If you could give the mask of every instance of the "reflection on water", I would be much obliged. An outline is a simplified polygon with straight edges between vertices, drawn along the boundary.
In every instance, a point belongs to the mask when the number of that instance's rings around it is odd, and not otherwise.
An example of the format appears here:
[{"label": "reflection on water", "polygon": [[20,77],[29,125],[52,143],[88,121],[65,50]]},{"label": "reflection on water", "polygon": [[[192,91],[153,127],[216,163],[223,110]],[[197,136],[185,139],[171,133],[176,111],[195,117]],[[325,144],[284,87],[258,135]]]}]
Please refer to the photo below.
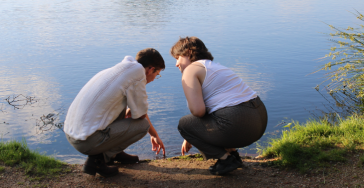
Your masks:
[{"label": "reflection on water", "polygon": [[272,78],[272,74],[268,73],[260,72],[258,66],[253,64],[245,63],[237,61],[234,67],[230,67],[245,83],[255,91],[256,91],[258,95],[262,100],[266,100],[268,98],[267,94],[268,96],[269,91],[273,89],[274,88],[274,84]]},{"label": "reflection on water", "polygon": [[[20,69],[16,69],[7,67],[3,67],[0,71],[0,80],[2,84],[0,86],[0,94],[2,110],[1,121],[8,123],[8,126],[0,126],[0,133],[7,132],[10,133],[3,137],[8,138],[12,138],[27,137],[31,140],[39,138],[33,136],[37,134],[35,127],[39,118],[45,114],[54,113],[56,108],[53,106],[59,106],[60,102],[60,96],[58,93],[58,86],[52,82],[48,75],[40,73],[40,75],[34,71],[29,74],[30,72]],[[17,128],[17,131],[12,130]]]},{"label": "reflection on water", "polygon": [[136,0],[134,1],[128,1],[120,2],[120,18],[134,26],[136,25],[141,27],[144,29],[155,29],[159,30],[164,26],[166,22],[172,21],[168,19],[168,13],[170,9],[169,6],[171,6],[172,2],[164,0],[157,1],[145,0]]},{"label": "reflection on water", "polygon": [[321,92],[318,88],[317,90],[327,102],[322,104],[321,107],[317,107],[314,109],[308,110],[314,118],[319,119],[325,120],[331,124],[335,124],[340,121],[344,118],[354,113],[360,113],[363,109],[363,101],[355,96],[358,94],[349,90],[343,91],[339,91],[330,93],[328,89],[324,88]]},{"label": "reflection on water", "polygon": [[[81,163],[85,157],[69,145],[62,130],[53,125],[61,126],[68,108],[74,98],[86,82],[95,74],[118,63],[127,55],[134,56],[139,50],[149,47],[153,47],[160,51],[166,62],[166,68],[162,73],[163,77],[147,85],[149,112],[152,121],[166,147],[167,157],[179,155],[183,139],[177,130],[179,118],[189,113],[181,84],[181,74],[175,66],[175,59],[169,55],[169,48],[182,36],[196,36],[202,39],[215,57],[215,61],[234,70],[242,79],[260,95],[268,110],[268,121],[267,133],[259,143],[263,146],[271,133],[279,132],[281,127],[276,125],[286,119],[305,120],[310,116],[310,112],[327,101],[313,89],[320,81],[321,74],[304,76],[314,71],[318,65],[314,60],[324,55],[329,47],[325,37],[318,32],[328,32],[329,28],[322,21],[339,27],[357,24],[356,20],[345,11],[356,7],[364,7],[364,1],[355,0],[348,2],[336,0],[310,1],[291,1],[285,0],[263,1],[190,1],[180,0],[172,1],[132,0],[29,1],[21,0],[17,1],[3,0],[0,7],[0,45],[0,135],[5,140],[26,138],[30,148],[53,154],[65,161],[72,163]],[[139,155],[141,159],[157,157],[151,149],[149,135],[127,149],[127,152]],[[21,95],[35,98],[37,102],[17,109],[7,103],[6,98]],[[244,149],[243,153],[255,153],[256,144]],[[198,152],[194,147],[191,152]]]}]

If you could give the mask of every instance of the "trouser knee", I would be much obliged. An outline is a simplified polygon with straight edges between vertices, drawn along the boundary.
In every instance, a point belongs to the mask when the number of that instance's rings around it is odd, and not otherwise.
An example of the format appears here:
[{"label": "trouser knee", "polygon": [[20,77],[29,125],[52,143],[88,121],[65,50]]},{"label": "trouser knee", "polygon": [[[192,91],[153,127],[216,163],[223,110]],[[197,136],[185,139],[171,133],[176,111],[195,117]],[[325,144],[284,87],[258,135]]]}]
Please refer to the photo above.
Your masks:
[{"label": "trouser knee", "polygon": [[180,134],[181,132],[186,130],[187,128],[188,130],[188,119],[189,119],[188,117],[189,115],[185,116],[184,115],[181,119],[180,117],[179,123],[177,129],[179,130]]},{"label": "trouser knee", "polygon": [[148,132],[149,131],[150,125],[147,119],[143,119],[142,121],[143,121],[140,126],[141,126],[141,131],[144,132]]}]

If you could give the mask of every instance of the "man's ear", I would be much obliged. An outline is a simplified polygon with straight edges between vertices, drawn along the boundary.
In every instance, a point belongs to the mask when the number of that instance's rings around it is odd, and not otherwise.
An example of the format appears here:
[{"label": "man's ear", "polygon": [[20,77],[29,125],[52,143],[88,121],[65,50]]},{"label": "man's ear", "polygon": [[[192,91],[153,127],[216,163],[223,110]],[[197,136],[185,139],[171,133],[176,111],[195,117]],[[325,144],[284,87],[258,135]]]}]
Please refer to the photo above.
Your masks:
[{"label": "man's ear", "polygon": [[156,68],[152,67],[147,67],[146,69],[145,67],[146,73],[146,75],[148,75],[152,74],[154,69]]}]

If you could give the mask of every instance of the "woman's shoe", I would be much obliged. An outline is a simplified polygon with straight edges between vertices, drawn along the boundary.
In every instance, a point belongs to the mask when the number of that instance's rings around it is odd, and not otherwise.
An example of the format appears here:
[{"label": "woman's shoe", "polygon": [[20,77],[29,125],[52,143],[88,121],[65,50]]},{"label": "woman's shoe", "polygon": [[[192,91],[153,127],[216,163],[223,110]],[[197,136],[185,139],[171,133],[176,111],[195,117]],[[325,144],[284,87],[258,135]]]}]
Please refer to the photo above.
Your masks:
[{"label": "woman's shoe", "polygon": [[220,159],[218,159],[216,163],[214,165],[209,167],[209,171],[211,171],[215,169],[217,164],[219,163]]},{"label": "woman's shoe", "polygon": [[216,175],[223,175],[236,169],[239,167],[239,163],[237,159],[232,155],[230,155],[224,160],[219,159],[213,167],[212,165],[209,169],[211,174]]},{"label": "woman's shoe", "polygon": [[237,150],[235,151],[230,152],[231,155],[235,156],[235,157],[240,165],[238,168],[242,168],[243,166],[243,162]]}]

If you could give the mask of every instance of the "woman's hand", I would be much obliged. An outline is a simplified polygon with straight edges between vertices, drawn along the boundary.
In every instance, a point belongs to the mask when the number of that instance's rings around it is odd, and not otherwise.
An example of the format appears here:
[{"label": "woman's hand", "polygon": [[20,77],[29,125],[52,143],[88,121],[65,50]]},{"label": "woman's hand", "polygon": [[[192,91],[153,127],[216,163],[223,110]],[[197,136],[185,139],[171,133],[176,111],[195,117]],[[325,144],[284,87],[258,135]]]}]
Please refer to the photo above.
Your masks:
[{"label": "woman's hand", "polygon": [[185,155],[185,151],[187,154],[188,152],[192,147],[192,146],[189,142],[188,143],[185,139],[182,145],[181,150],[182,155]]}]

